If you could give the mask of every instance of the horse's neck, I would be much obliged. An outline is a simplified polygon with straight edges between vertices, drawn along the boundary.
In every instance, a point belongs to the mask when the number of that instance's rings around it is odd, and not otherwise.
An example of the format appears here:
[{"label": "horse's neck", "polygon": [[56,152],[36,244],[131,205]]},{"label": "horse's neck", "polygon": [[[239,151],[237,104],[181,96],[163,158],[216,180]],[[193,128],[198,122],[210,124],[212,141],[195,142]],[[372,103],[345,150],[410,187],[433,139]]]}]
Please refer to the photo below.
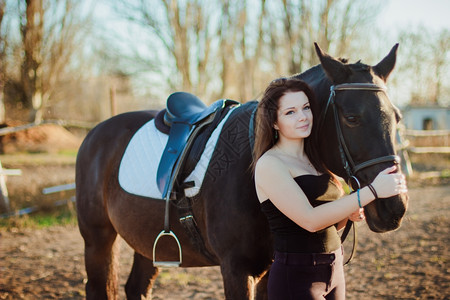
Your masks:
[{"label": "horse's neck", "polygon": [[309,69],[302,73],[295,75],[295,77],[305,81],[311,87],[314,92],[318,102],[319,106],[322,107],[326,102],[328,98],[330,90],[331,83],[324,72],[320,64]]}]

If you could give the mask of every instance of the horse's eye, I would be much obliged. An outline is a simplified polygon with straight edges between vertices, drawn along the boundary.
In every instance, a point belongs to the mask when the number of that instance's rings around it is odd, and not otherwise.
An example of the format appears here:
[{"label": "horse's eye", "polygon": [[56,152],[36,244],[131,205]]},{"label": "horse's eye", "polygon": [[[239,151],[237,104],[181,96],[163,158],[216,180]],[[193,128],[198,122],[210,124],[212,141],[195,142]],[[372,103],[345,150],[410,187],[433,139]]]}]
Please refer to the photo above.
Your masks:
[{"label": "horse's eye", "polygon": [[349,116],[345,116],[345,119],[348,124],[348,125],[353,126],[355,126],[359,124],[359,118],[357,116],[353,116],[351,115]]}]

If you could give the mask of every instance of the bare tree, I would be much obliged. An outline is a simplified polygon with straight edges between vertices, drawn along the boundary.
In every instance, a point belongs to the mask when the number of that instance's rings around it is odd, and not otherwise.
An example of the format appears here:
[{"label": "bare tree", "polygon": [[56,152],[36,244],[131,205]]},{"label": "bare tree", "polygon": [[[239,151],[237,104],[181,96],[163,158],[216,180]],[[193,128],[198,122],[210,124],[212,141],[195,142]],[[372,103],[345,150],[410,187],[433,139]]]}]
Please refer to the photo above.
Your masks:
[{"label": "bare tree", "polygon": [[281,18],[284,30],[277,34],[285,37],[280,40],[284,41],[284,45],[278,45],[286,51],[288,64],[288,72],[291,74],[299,73],[305,63],[305,57],[307,57],[308,50],[311,46],[310,41],[313,35],[312,26],[313,21],[311,20],[312,12],[311,7],[303,0],[300,1],[284,0],[282,2],[282,11],[283,13]]},{"label": "bare tree", "polygon": [[234,21],[233,16],[232,8],[230,6],[230,1],[222,0],[220,4],[221,6],[220,8],[221,12],[220,21],[218,29],[218,34],[220,42],[219,51],[219,60],[221,64],[220,81],[221,79],[221,88],[220,93],[215,94],[218,96],[229,94],[229,83],[231,76],[233,67],[231,66],[235,65],[235,61],[236,59],[234,53],[233,48],[236,42],[236,32],[233,28]]},{"label": "bare tree", "polygon": [[[253,9],[246,14],[256,13],[255,24],[255,29],[252,37],[246,37],[245,31],[246,33],[245,27],[251,26],[247,21],[243,31],[244,33],[242,38],[241,49],[242,56],[244,60],[243,66],[241,69],[241,76],[242,80],[239,81],[241,88],[240,99],[244,100],[251,99],[255,96],[261,88],[260,86],[256,84],[257,73],[259,73],[259,66],[262,54],[263,42],[264,41],[263,36],[264,20],[266,17],[266,0],[257,1],[258,9]],[[257,41],[252,44],[247,43],[248,38]],[[246,10],[250,10],[247,5]]]},{"label": "bare tree", "polygon": [[402,84],[406,89],[405,93],[409,93],[409,99],[411,104],[421,105],[434,104],[444,104],[445,99],[442,97],[450,86],[449,75],[450,35],[449,30],[445,29],[437,32],[421,26],[416,28],[408,28],[403,30],[399,35],[401,46],[400,55],[405,58],[399,62],[399,71],[404,79]]},{"label": "bare tree", "polygon": [[[153,1],[137,0],[135,1],[117,1],[111,2],[119,16],[140,26],[142,30],[157,38],[159,44],[165,49],[165,54],[159,56],[161,64],[174,70],[170,75],[158,73],[166,78],[172,88],[193,92],[204,98],[230,97],[243,101],[253,98],[259,94],[270,79],[276,76],[297,73],[317,62],[312,43],[317,40],[325,50],[337,49],[350,55],[348,51],[354,38],[366,28],[361,25],[361,20],[373,20],[373,16],[378,13],[374,6],[361,1],[342,0],[300,1],[289,0],[277,1],[255,0],[217,0],[213,1],[199,0],[186,1],[176,0],[163,0]],[[163,51],[152,49],[150,59]]]},{"label": "bare tree", "polygon": [[247,1],[227,1],[223,0],[211,1],[202,0],[184,1],[175,0],[165,1],[154,1],[150,6],[148,1],[141,0],[133,2],[118,1],[113,4],[118,15],[134,23],[142,26],[143,30],[158,38],[160,44],[165,48],[167,56],[163,58],[166,65],[170,64],[175,72],[167,77],[171,88],[195,93],[209,102],[224,95],[245,99],[253,95],[255,90],[253,76],[257,69],[258,65],[257,61],[262,55],[263,18],[265,14],[265,0],[258,1],[258,10],[253,9],[250,14]]},{"label": "bare tree", "polygon": [[30,121],[40,122],[42,118],[40,107],[42,107],[42,58],[41,51],[43,42],[44,20],[44,12],[42,0],[26,0],[25,14],[21,16],[21,29],[24,52],[24,56],[22,64],[22,81],[27,103],[31,104],[32,109],[30,115]]},{"label": "bare tree", "polygon": [[302,0],[298,1],[292,0],[283,0],[280,17],[283,23],[283,30],[279,30],[275,25],[271,27],[277,33],[272,35],[279,41],[275,43],[279,49],[283,49],[284,55],[281,55],[289,62],[288,69],[290,74],[300,72],[306,68],[318,63],[313,47],[313,42],[318,42],[323,50],[335,52],[336,55],[351,54],[351,43],[357,44],[361,41],[359,37],[374,21],[379,12],[378,2],[367,3],[369,2],[346,0],[330,0],[310,1]]},{"label": "bare tree", "polygon": [[[167,79],[171,87],[204,95],[208,81],[207,71],[210,60],[212,37],[217,33],[212,31],[211,26],[210,2],[202,0],[185,1],[173,0],[160,0],[151,2],[143,0],[131,2],[119,1],[110,3],[119,16],[134,24],[139,25],[144,32],[158,39],[155,42],[163,46],[166,54],[158,62],[164,61],[166,70],[168,65],[177,72],[171,72]],[[157,56],[161,49],[155,50],[149,45],[150,52]]]},{"label": "bare tree", "polygon": [[30,113],[29,120],[33,122],[40,122],[43,117],[43,110],[54,92],[58,85],[58,80],[64,80],[67,71],[70,67],[74,54],[81,49],[85,30],[89,24],[90,15],[81,20],[79,16],[79,9],[77,0],[50,1],[38,0],[28,0],[19,3],[26,6],[20,8],[22,12],[21,17],[21,29],[24,55],[22,65],[22,83],[27,103],[30,107]]},{"label": "bare tree", "polygon": [[261,87],[257,83],[259,67],[259,63],[263,55],[264,31],[265,18],[267,14],[266,0],[262,0],[253,2],[254,6],[249,6],[248,1],[238,1],[234,2],[226,1],[221,1],[222,14],[217,37],[219,40],[220,46],[218,50],[222,69],[221,78],[222,87],[221,92],[217,97],[221,97],[225,96],[244,101],[252,99],[258,92]]},{"label": "bare tree", "polygon": [[0,124],[4,124],[6,120],[5,119],[5,108],[4,97],[5,73],[5,65],[4,67],[5,62],[6,40],[6,39],[3,33],[3,19],[5,11],[6,4],[4,0],[0,0]]},{"label": "bare tree", "polygon": [[441,98],[443,94],[442,91],[445,79],[449,80],[448,79],[450,63],[449,64],[450,56],[450,31],[444,28],[437,37],[436,41],[431,43],[432,53],[431,63],[434,69],[433,84],[434,88],[434,92],[431,98],[432,102],[437,103],[443,100]]},{"label": "bare tree", "polygon": [[410,102],[413,104],[424,104],[428,102],[429,97],[428,92],[430,84],[431,65],[429,59],[431,56],[431,50],[429,38],[430,33],[425,27],[420,27],[414,30],[406,29],[399,34],[400,42],[402,46],[400,49],[401,56],[405,58],[399,66],[399,71],[410,79],[405,81],[403,85],[408,87],[410,95]]}]

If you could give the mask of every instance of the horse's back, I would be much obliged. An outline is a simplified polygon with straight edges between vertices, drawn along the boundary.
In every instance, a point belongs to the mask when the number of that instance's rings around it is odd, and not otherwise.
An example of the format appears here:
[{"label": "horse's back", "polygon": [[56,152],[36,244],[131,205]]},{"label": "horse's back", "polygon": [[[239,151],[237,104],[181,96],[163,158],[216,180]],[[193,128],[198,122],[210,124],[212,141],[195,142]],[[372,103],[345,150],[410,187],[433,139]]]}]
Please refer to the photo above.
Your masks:
[{"label": "horse's back", "polygon": [[78,152],[76,164],[76,190],[77,206],[79,218],[90,214],[89,212],[98,214],[104,211],[102,197],[103,190],[109,182],[113,174],[117,172],[121,157],[125,150],[128,143],[136,131],[149,121],[155,117],[157,111],[138,111],[125,113],[115,116],[100,123],[90,131],[84,140]]},{"label": "horse's back", "polygon": [[136,111],[124,113],[110,118],[96,125],[88,134],[84,140],[79,150],[79,156],[84,154],[86,148],[94,146],[96,149],[101,150],[101,146],[105,147],[111,144],[119,145],[117,143],[124,139],[130,139],[135,132],[147,122],[154,118],[157,112],[149,110],[147,111]]}]

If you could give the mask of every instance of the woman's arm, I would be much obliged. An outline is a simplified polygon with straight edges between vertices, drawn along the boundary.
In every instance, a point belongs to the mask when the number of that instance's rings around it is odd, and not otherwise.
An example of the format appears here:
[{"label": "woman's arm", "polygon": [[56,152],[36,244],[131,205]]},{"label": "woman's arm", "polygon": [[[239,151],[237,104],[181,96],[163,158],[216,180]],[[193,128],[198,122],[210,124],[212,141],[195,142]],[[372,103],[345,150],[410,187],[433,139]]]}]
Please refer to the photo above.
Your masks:
[{"label": "woman's arm", "polygon": [[[340,222],[359,209],[357,193],[354,193],[316,207],[312,207],[304,193],[295,181],[287,168],[280,159],[274,156],[267,155],[260,158],[255,169],[255,183],[260,201],[270,199],[275,206],[285,215],[297,224],[308,231],[315,232]],[[394,166],[380,173],[376,189],[380,197],[388,197],[399,193],[395,187],[397,184],[394,180],[399,180],[404,175],[398,174],[388,174],[396,170]],[[360,202],[363,207],[375,199],[368,187],[360,189]],[[383,190],[377,186],[384,186]]]},{"label": "woman's arm", "polygon": [[348,218],[345,219],[341,221],[336,224],[335,225],[337,230],[339,231],[343,229],[347,223],[348,222]]},{"label": "woman's arm", "polygon": [[364,209],[361,209],[361,208],[356,211],[352,213],[349,217],[343,220],[336,224],[336,227],[338,231],[344,228],[346,225],[348,221],[359,222],[365,220]]}]

